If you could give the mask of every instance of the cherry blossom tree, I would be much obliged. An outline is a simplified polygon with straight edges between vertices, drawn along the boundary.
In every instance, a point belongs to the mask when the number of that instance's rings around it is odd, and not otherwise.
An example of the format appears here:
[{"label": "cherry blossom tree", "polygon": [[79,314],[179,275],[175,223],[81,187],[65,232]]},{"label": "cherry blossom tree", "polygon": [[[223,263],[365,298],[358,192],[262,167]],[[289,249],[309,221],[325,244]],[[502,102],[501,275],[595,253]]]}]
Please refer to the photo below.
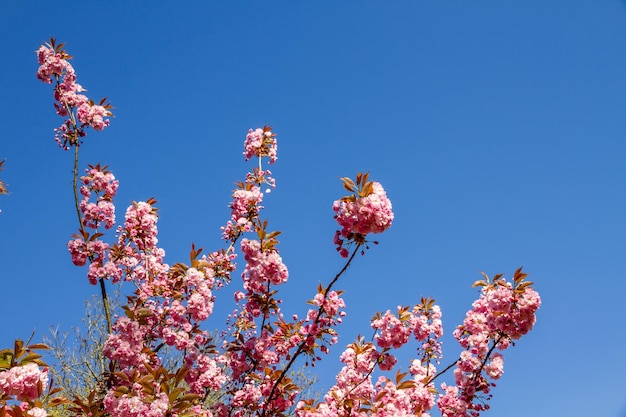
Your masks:
[{"label": "cherry blossom tree", "polygon": [[[335,348],[346,306],[337,284],[355,258],[370,249],[372,236],[391,228],[395,214],[383,186],[364,173],[342,178],[345,195],[331,204],[338,226],[333,241],[345,264],[311,295],[305,315],[286,317],[281,310],[280,288],[289,278],[289,271],[281,256],[277,231],[270,229],[268,220],[262,217],[266,194],[263,189],[277,186],[271,172],[263,165],[277,162],[277,135],[269,125],[249,130],[244,141],[244,159],[255,164],[233,191],[229,218],[222,228],[223,247],[207,253],[191,244],[189,261],[171,265],[164,262],[165,252],[159,243],[157,202],[153,199],[131,203],[118,225],[114,202],[119,183],[106,165],[92,164],[79,176],[79,153],[89,129],[100,131],[109,126],[112,108],[105,98],[97,102],[86,97],[63,45],[52,40],[38,49],[38,79],[53,86],[56,113],[64,120],[55,131],[55,140],[63,150],[74,150],[74,194],[78,231],[67,244],[71,259],[76,266],[87,266],[88,283],[99,286],[108,335],[101,350],[108,363],[89,394],[68,398],[49,384],[48,368],[35,351],[47,346],[17,342],[14,347],[0,352],[0,416],[44,416],[61,406],[71,415],[136,417],[143,416],[284,416],[293,412],[299,417],[374,416],[429,416],[436,404],[444,417],[479,416],[488,406],[495,382],[503,375],[503,351],[533,328],[541,299],[520,267],[509,282],[501,274],[475,282],[481,293],[453,334],[464,351],[442,370],[442,312],[433,299],[423,298],[418,303],[376,314],[370,324],[376,335],[371,341],[360,339],[346,347],[340,357],[343,364],[332,387],[320,401],[301,397],[302,386],[290,373],[298,363],[314,364]],[[219,335],[211,335],[203,324],[213,313],[215,297],[231,290],[236,306]],[[107,284],[126,282],[133,288],[121,315],[112,315],[108,308]],[[415,360],[405,366],[398,363],[396,351],[411,342],[416,348]],[[437,379],[450,370],[455,383],[445,384]],[[174,352],[179,360],[168,363],[165,351]],[[239,258],[241,284],[234,282]]]}]

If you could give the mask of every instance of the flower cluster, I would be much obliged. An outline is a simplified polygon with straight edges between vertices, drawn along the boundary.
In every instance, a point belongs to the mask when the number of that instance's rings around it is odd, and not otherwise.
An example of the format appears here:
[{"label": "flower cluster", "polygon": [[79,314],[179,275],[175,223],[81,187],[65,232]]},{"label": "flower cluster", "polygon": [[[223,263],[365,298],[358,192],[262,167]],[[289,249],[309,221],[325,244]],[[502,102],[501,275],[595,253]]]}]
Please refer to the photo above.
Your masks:
[{"label": "flower cluster", "polygon": [[[90,260],[88,276],[90,283],[95,285],[99,279],[106,278],[113,272],[112,265],[104,266],[107,262],[107,252],[109,248],[109,244],[100,239],[101,235],[98,229],[102,225],[105,230],[113,227],[115,222],[115,207],[112,201],[118,189],[118,182],[106,166],[102,167],[98,164],[87,169],[86,174],[80,178],[81,182],[80,191],[82,198],[79,204],[81,217],[80,222],[81,226],[80,233],[76,234],[73,239],[68,242],[68,249],[75,265],[82,266]],[[93,234],[89,233],[88,229],[94,230]],[[92,195],[96,196],[92,202]]]},{"label": "flower cluster", "polygon": [[[487,379],[498,380],[503,373],[504,357],[496,349],[501,351],[507,348],[516,340],[531,330],[536,320],[535,314],[541,303],[538,293],[531,288],[532,283],[524,280],[527,275],[520,268],[515,272],[512,285],[499,274],[490,280],[488,276],[484,275],[485,280],[477,281],[474,285],[482,287],[480,298],[473,303],[473,308],[468,311],[462,324],[454,332],[454,336],[465,350],[461,355],[454,370],[455,386],[441,385],[444,393],[437,401],[444,417],[450,417],[467,414],[476,417],[482,411],[490,407],[483,401],[492,397],[489,390],[496,385]],[[479,396],[482,401],[473,401]]]},{"label": "flower cluster", "polygon": [[265,185],[270,187],[266,192],[275,187],[275,180],[271,176],[271,171],[262,169],[261,162],[263,157],[270,157],[270,164],[276,161],[277,142],[275,133],[271,132],[271,127],[265,126],[264,128],[250,129],[244,144],[246,161],[257,155],[260,165],[247,174],[244,182],[239,182],[232,195],[233,199],[229,206],[231,210],[231,217],[222,229],[222,235],[223,239],[234,242],[244,233],[252,231],[255,227],[253,223],[257,219],[262,208],[263,194],[261,187]]},{"label": "flower cluster", "polygon": [[234,190],[232,196],[233,200],[230,205],[231,209],[231,218],[223,228],[223,239],[228,240],[237,239],[241,233],[248,232],[253,229],[253,220],[257,218],[259,211],[264,207],[260,205],[263,199],[263,194],[259,186],[253,185],[249,183],[240,184],[240,188]]},{"label": "flower cluster", "polygon": [[[80,193],[83,197],[80,203],[80,208],[83,214],[83,226],[89,228],[97,230],[99,225],[103,224],[105,229],[109,229],[115,224],[115,208],[112,201],[117,191],[119,183],[105,165],[104,167],[98,165],[90,166],[86,171],[87,175],[81,177],[80,179],[83,185],[80,188]],[[96,195],[95,202],[90,202],[92,193]]]},{"label": "flower cluster", "polygon": [[48,372],[46,368],[42,369],[35,363],[30,362],[22,366],[16,366],[6,371],[0,372],[0,395],[6,395],[13,396],[19,401],[24,401],[33,400],[37,398],[41,395],[43,388],[47,386],[48,380]]},{"label": "flower cluster", "polygon": [[379,182],[368,182],[368,174],[358,173],[356,183],[347,177],[342,178],[344,188],[354,193],[334,202],[332,207],[341,230],[336,231],[334,241],[342,257],[348,257],[348,250],[344,245],[354,242],[361,244],[365,242],[365,236],[371,233],[382,233],[391,226],[394,216],[391,202],[388,198],[385,191]]},{"label": "flower cluster", "polygon": [[55,139],[61,148],[68,149],[72,146],[78,146],[81,138],[85,136],[85,129],[90,126],[95,130],[102,130],[109,125],[108,117],[112,117],[111,108],[104,98],[98,105],[82,93],[86,90],[76,82],[76,73],[69,61],[72,57],[63,49],[63,44],[56,45],[55,39],[51,39],[49,44],[41,45],[37,52],[39,67],[37,71],[37,78],[43,82],[50,84],[55,83],[55,89],[54,94],[56,111],[59,116],[66,118],[61,126],[55,130]]},{"label": "flower cluster", "polygon": [[169,401],[165,393],[160,393],[152,398],[146,399],[140,384],[133,396],[127,395],[116,397],[113,391],[110,391],[104,399],[104,408],[112,415],[122,417],[158,417],[165,416],[169,408]]},{"label": "flower cluster", "polygon": [[28,416],[33,417],[44,417],[48,416],[46,409],[67,403],[67,399],[54,395],[59,392],[59,388],[53,388],[49,380],[47,364],[41,360],[41,355],[35,351],[49,349],[45,344],[36,344],[28,345],[18,339],[14,342],[14,349],[0,349],[0,415],[10,417]]},{"label": "flower cluster", "polygon": [[265,126],[262,128],[250,129],[246,137],[244,144],[244,155],[246,161],[255,156],[260,157],[269,157],[269,163],[272,164],[277,160],[277,146],[276,135],[271,130],[271,126]]},{"label": "flower cluster", "polygon": [[[231,393],[232,402],[245,402],[273,389],[274,380],[265,376],[266,367],[276,365],[300,339],[292,340],[291,344],[281,343],[265,329],[261,334],[246,333],[246,342],[240,344],[237,338],[229,344],[225,353],[221,354],[207,347],[211,340],[199,325],[213,313],[214,291],[229,281],[234,267],[233,245],[242,233],[256,230],[259,240],[243,239],[241,245],[246,261],[246,268],[242,274],[244,291],[238,299],[246,301],[237,322],[244,328],[253,330],[255,317],[277,317],[279,300],[274,299],[270,287],[284,283],[289,275],[276,248],[278,232],[267,233],[258,217],[263,194],[259,191],[262,184],[275,185],[270,173],[259,168],[253,170],[233,193],[231,219],[226,226],[231,244],[228,250],[215,252],[196,260],[200,252],[192,248],[192,265],[177,264],[172,266],[163,263],[164,251],[157,246],[157,212],[153,200],[135,203],[127,209],[124,225],[118,229],[118,239],[108,252],[108,261],[102,269],[115,280],[123,278],[134,282],[137,288],[135,295],[129,298],[125,316],[117,318],[104,349],[105,355],[119,366],[125,377],[112,383],[114,389],[106,395],[105,408],[113,415],[131,415],[129,410],[142,410],[147,413],[159,413],[161,408],[146,408],[158,401],[157,391],[138,390],[137,381],[148,373],[162,369],[162,360],[158,354],[159,346],[166,345],[184,353],[181,376],[176,383],[185,382],[193,395],[204,395],[213,389]],[[285,409],[293,405],[296,391],[284,392],[277,389],[273,399],[267,406]],[[232,377],[237,375],[248,382],[242,386],[223,387],[228,381],[223,369],[224,364],[228,364]],[[228,409],[219,403],[213,407],[217,412]],[[172,402],[184,408],[184,402]],[[270,352],[275,348],[283,354]]]},{"label": "flower cluster", "polygon": [[243,239],[241,243],[241,249],[244,255],[246,263],[246,267],[242,275],[244,282],[244,289],[250,292],[258,292],[265,291],[268,285],[278,285],[286,282],[288,278],[288,271],[281,258],[277,250],[273,247],[268,250],[263,250],[262,242],[255,240]]}]

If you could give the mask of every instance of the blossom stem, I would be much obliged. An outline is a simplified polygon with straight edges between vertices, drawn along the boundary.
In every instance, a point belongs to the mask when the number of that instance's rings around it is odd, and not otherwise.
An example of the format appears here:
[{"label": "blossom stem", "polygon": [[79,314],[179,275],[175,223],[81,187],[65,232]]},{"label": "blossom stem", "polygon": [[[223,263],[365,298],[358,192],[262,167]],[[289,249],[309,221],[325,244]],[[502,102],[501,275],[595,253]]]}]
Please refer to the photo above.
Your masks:
[{"label": "blossom stem", "polygon": [[424,387],[431,383],[440,376],[447,372],[449,370],[453,367],[459,363],[460,358],[453,362],[444,369],[435,374],[434,376],[423,383]]},{"label": "blossom stem", "polygon": [[74,156],[73,179],[73,190],[75,206],[81,232],[84,236],[85,229],[84,231],[82,215],[80,210],[80,206],[78,194],[78,172],[79,152],[79,148],[76,144],[75,149]]},{"label": "blossom stem", "polygon": [[[336,275],[332,281],[327,286],[324,291],[324,296],[325,298],[332,287],[343,273],[347,270],[350,265],[352,261],[363,244],[364,243],[358,243],[355,248],[353,252],[344,266]],[[317,318],[321,315],[322,305],[320,307]]]}]

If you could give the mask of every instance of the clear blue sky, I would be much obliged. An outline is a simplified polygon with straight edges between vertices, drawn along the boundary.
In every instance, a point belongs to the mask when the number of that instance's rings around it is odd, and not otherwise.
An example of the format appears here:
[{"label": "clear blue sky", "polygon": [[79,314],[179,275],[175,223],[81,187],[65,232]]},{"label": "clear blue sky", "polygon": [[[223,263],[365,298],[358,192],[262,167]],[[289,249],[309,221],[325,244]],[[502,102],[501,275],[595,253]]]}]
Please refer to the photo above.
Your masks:
[{"label": "clear blue sky", "polygon": [[[84,269],[72,267],[65,244],[76,228],[71,193],[72,155],[57,148],[51,130],[62,121],[53,111],[50,87],[37,81],[34,50],[51,36],[66,43],[81,83],[92,98],[110,97],[117,115],[106,132],[90,134],[82,150],[82,163],[107,163],[119,179],[118,218],[130,201],[156,197],[160,203],[160,241],[171,263],[187,259],[190,241],[211,250],[220,246],[219,227],[228,217],[229,192],[249,167],[241,157],[243,139],[248,128],[271,124],[279,136],[279,159],[273,170],[279,184],[266,203],[270,225],[282,231],[282,253],[292,276],[284,295],[286,312],[305,312],[304,303],[320,280],[326,282],[342,264],[332,246],[332,201],[344,194],[338,179],[366,169],[383,184],[394,204],[396,221],[377,246],[353,266],[338,287],[346,289],[348,312],[340,345],[349,344],[358,333],[370,334],[367,325],[371,314],[430,295],[440,302],[448,335],[459,324],[477,293],[470,286],[482,270],[491,275],[524,266],[544,299],[535,330],[505,354],[505,372],[486,416],[626,417],[626,274],[626,2],[616,0],[416,1],[352,1],[183,2],[7,1],[0,3],[2,97],[0,104],[0,159],[7,158],[1,177],[13,194],[0,198],[0,307],[2,347],[36,329],[38,338],[56,323],[79,325],[85,299],[98,288],[88,285]],[[339,364],[332,355],[316,370],[327,388]],[[448,336],[443,347],[449,361],[458,348]],[[216,314],[210,325],[221,326],[223,318]]]}]

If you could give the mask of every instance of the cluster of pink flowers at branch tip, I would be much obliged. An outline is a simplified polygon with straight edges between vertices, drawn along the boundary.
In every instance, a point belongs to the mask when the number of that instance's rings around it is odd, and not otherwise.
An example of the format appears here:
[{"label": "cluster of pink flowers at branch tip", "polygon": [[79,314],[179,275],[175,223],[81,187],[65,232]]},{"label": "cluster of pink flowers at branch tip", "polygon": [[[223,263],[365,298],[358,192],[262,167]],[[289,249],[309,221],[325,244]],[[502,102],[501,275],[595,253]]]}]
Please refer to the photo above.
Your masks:
[{"label": "cluster of pink flowers at branch tip", "polygon": [[244,144],[244,155],[246,161],[255,156],[259,158],[259,166],[247,173],[244,182],[239,182],[232,195],[233,200],[230,205],[231,211],[231,218],[222,229],[222,238],[228,241],[234,241],[243,233],[252,231],[254,227],[254,219],[258,218],[259,212],[262,208],[263,194],[262,187],[265,185],[269,187],[266,192],[275,187],[275,179],[271,177],[271,171],[262,169],[261,164],[262,158],[268,157],[271,165],[277,160],[277,145],[276,134],[271,131],[271,126],[264,126],[264,128],[250,129]]},{"label": "cluster of pink flowers at branch tip", "polygon": [[55,39],[51,39],[49,44],[41,45],[37,52],[39,67],[37,71],[37,78],[43,82],[50,84],[55,83],[54,97],[56,101],[54,105],[58,115],[66,119],[60,127],[55,129],[55,139],[60,146],[65,149],[79,145],[81,138],[85,136],[85,128],[90,127],[96,130],[102,130],[111,123],[107,118],[112,116],[110,105],[103,98],[97,105],[82,92],[86,91],[76,80],[76,73],[69,61],[71,57],[63,48],[63,44],[56,45]]},{"label": "cluster of pink flowers at branch tip", "polygon": [[[473,303],[473,308],[467,312],[464,322],[454,332],[454,336],[465,350],[461,355],[454,371],[455,385],[450,386],[443,384],[441,389],[445,392],[438,400],[438,405],[444,417],[468,416],[477,417],[480,412],[489,408],[486,400],[491,398],[490,389],[496,385],[487,379],[498,380],[503,373],[504,358],[499,351],[505,350],[517,340],[530,331],[535,324],[537,311],[541,304],[539,294],[531,287],[533,282],[525,281],[526,275],[520,268],[515,272],[512,284],[506,281],[500,273],[491,279],[484,274],[484,280],[478,281],[473,285],[482,287],[480,298]],[[475,401],[478,397],[482,401]]]},{"label": "cluster of pink flowers at branch tip", "polygon": [[30,362],[24,365],[12,367],[10,370],[0,372],[0,394],[4,395],[13,396],[19,401],[25,401],[37,399],[41,394],[42,387],[46,387],[48,383],[48,373],[46,368],[42,369],[35,363]]},{"label": "cluster of pink flowers at branch tip", "polygon": [[[47,368],[42,369],[36,364],[31,362],[21,366],[16,366],[6,371],[0,371],[0,398],[4,398],[8,397],[20,402],[19,408],[23,415],[33,417],[45,417],[48,415],[44,408],[33,406],[33,401],[39,398],[42,394],[43,390],[48,384],[48,377]],[[4,410],[3,401],[0,401],[0,411]]]},{"label": "cluster of pink flowers at branch tip", "polygon": [[[80,191],[82,198],[79,204],[81,216],[81,224],[80,233],[76,234],[73,239],[68,242],[68,248],[74,264],[78,266],[84,265],[90,260],[88,276],[90,282],[95,285],[99,279],[113,273],[111,264],[107,265],[107,272],[105,266],[109,245],[100,239],[101,234],[98,230],[101,225],[106,231],[115,225],[115,207],[113,202],[119,183],[106,166],[102,167],[98,164],[87,169],[86,174],[80,178],[81,182]],[[95,231],[92,235],[88,232],[88,228]],[[95,201],[91,200],[95,194]]]},{"label": "cluster of pink flowers at branch tip", "polygon": [[48,415],[45,408],[59,405],[63,400],[49,398],[59,390],[53,389],[49,381],[47,365],[40,359],[41,355],[34,350],[43,350],[49,348],[42,344],[38,344],[27,346],[19,339],[14,343],[14,349],[0,349],[0,415],[11,417],[44,417]]},{"label": "cluster of pink flowers at branch tip", "polygon": [[272,164],[277,160],[277,146],[276,135],[271,130],[271,126],[265,126],[262,128],[250,129],[246,137],[244,144],[244,152],[245,160],[247,161],[255,156],[259,158],[265,157],[269,157],[269,163]]},{"label": "cluster of pink flowers at branch tip", "polygon": [[[344,188],[352,194],[335,201],[332,207],[340,229],[334,237],[338,252],[348,261],[327,286],[319,284],[304,318],[283,315],[277,289],[290,278],[278,248],[280,231],[268,231],[268,221],[260,218],[264,193],[260,187],[276,185],[270,171],[262,169],[263,158],[276,162],[277,138],[269,126],[248,131],[244,144],[244,159],[258,158],[258,163],[233,190],[230,217],[221,233],[228,247],[205,255],[192,244],[189,263],[165,264],[165,252],[158,244],[158,214],[154,198],[131,204],[110,245],[102,239],[115,222],[114,198],[119,184],[107,167],[90,166],[81,180],[79,211],[80,231],[67,245],[73,261],[77,266],[89,265],[87,275],[91,283],[130,281],[135,289],[120,315],[116,316],[102,353],[110,360],[108,373],[101,376],[105,392],[94,390],[87,398],[58,401],[77,415],[95,417],[172,417],[195,416],[214,417],[281,416],[294,411],[298,417],[376,416],[381,417],[417,415],[427,417],[436,403],[444,417],[475,417],[486,408],[493,382],[503,374],[503,350],[532,329],[541,300],[519,268],[510,284],[501,275],[475,283],[483,291],[454,335],[464,349],[460,358],[441,371],[436,371],[442,357],[440,338],[443,333],[440,308],[428,297],[415,306],[398,306],[397,311],[376,314],[370,322],[375,334],[369,343],[361,339],[347,346],[341,357],[343,365],[333,386],[320,402],[300,397],[301,387],[289,375],[293,365],[303,360],[314,366],[338,341],[337,329],[346,313],[343,292],[333,288],[360,249],[367,248],[367,235],[388,230],[394,218],[391,203],[381,185],[360,172],[355,181],[342,177]],[[68,119],[59,141],[64,147],[77,146],[86,126],[104,126],[83,110],[84,100],[65,52],[53,42],[40,48],[38,77],[47,82],[56,81],[57,112]],[[45,367],[22,364],[0,372],[0,413],[9,401],[25,400],[26,415],[38,417],[47,415],[39,399],[48,380]],[[226,331],[213,337],[203,327],[213,313],[216,293],[230,282],[235,269],[236,247],[240,248],[245,262],[240,288],[232,291],[236,306],[228,318]],[[402,373],[395,351],[413,342],[417,353]],[[454,366],[454,384],[442,384],[440,395],[434,381]],[[180,360],[172,368],[166,368],[166,346]],[[24,413],[9,411],[9,417],[21,417]],[[350,245],[356,247],[351,257],[348,252]]]},{"label": "cluster of pink flowers at branch tip", "polygon": [[341,257],[348,257],[348,246],[352,243],[361,244],[365,242],[365,236],[370,233],[382,233],[391,226],[394,216],[391,202],[388,198],[384,189],[380,183],[368,181],[369,174],[358,173],[356,183],[347,177],[342,178],[344,188],[353,193],[334,202],[333,207],[335,218],[342,228],[335,233],[334,242]]}]

